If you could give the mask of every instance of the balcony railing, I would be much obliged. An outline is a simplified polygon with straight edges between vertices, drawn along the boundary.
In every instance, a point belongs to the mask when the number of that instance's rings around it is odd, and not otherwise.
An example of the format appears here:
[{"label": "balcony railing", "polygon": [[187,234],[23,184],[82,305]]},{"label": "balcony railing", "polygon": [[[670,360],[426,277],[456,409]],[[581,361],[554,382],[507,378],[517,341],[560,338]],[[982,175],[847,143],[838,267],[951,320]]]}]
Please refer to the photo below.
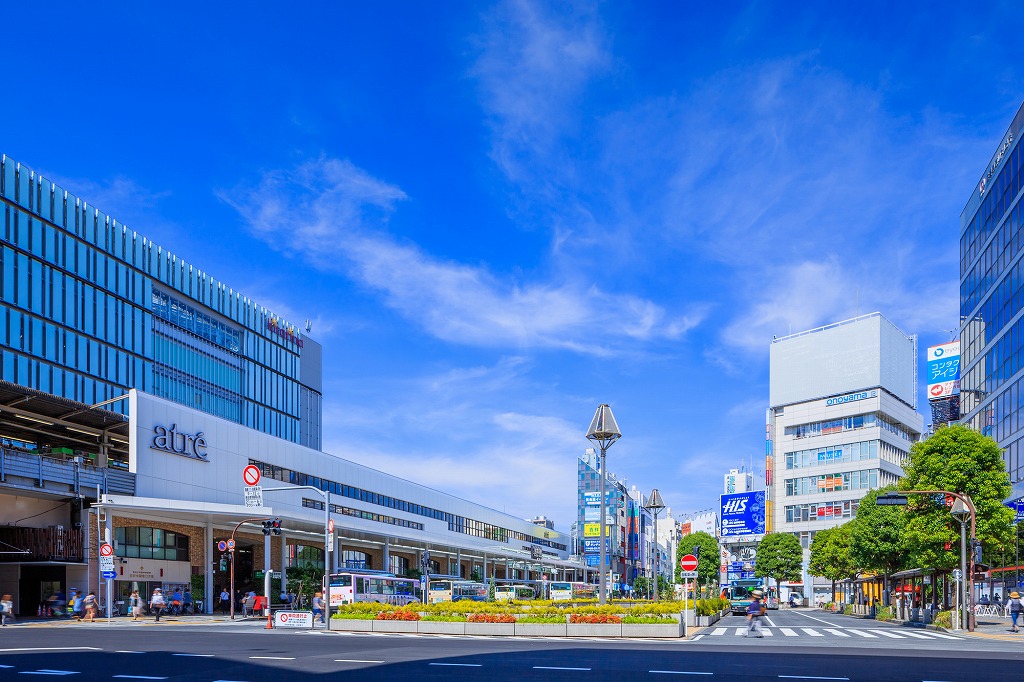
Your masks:
[{"label": "balcony railing", "polygon": [[136,475],[130,472],[106,467],[92,466],[66,459],[43,456],[4,448],[0,448],[0,484],[27,486],[64,494],[81,494],[86,497],[95,497],[97,485],[102,493],[135,495]]},{"label": "balcony railing", "polygon": [[7,526],[0,528],[0,563],[36,561],[55,561],[82,562],[84,558],[84,534],[82,529],[48,528],[24,528]]}]

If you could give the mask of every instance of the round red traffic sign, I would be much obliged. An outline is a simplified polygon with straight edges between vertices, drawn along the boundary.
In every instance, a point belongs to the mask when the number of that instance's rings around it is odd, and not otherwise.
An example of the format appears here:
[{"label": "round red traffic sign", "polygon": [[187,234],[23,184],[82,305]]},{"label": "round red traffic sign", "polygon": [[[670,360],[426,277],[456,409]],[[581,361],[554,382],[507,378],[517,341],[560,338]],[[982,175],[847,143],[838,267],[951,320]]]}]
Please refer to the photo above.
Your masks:
[{"label": "round red traffic sign", "polygon": [[259,468],[254,465],[247,465],[243,471],[243,479],[246,485],[250,486],[254,486],[259,483],[261,476]]},{"label": "round red traffic sign", "polygon": [[698,564],[698,560],[695,556],[688,554],[681,558],[680,563],[680,567],[685,571],[692,571],[697,570]]},{"label": "round red traffic sign", "polygon": [[101,556],[113,556],[113,547],[107,543],[101,544],[99,552]]},{"label": "round red traffic sign", "polygon": [[333,519],[333,518],[328,519],[328,532],[333,534],[335,527]]}]

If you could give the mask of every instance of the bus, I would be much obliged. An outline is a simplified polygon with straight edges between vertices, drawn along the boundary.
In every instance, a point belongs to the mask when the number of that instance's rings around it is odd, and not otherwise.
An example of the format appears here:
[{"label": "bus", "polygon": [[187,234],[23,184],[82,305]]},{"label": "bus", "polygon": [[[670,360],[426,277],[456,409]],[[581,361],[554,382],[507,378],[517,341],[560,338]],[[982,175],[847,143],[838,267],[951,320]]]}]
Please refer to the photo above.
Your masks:
[{"label": "bus", "polygon": [[734,615],[744,615],[753,598],[751,593],[755,590],[760,590],[763,595],[762,601],[767,609],[778,609],[779,605],[776,587],[765,588],[765,579],[756,578],[730,581],[728,586],[722,590],[722,597],[729,599],[731,610]]},{"label": "bus", "polygon": [[597,586],[589,583],[573,582],[551,582],[549,586],[549,591],[550,599],[554,601],[567,601],[577,599],[592,599],[596,597]]},{"label": "bus", "polygon": [[329,601],[331,607],[358,602],[378,602],[401,606],[420,601],[417,595],[418,580],[408,578],[400,578],[391,573],[370,570],[355,569],[330,574]]},{"label": "bus", "polygon": [[520,601],[536,599],[537,593],[535,588],[525,583],[507,583],[503,584],[496,584],[495,589],[495,601],[510,601],[515,600]]},{"label": "bus", "polygon": [[448,578],[439,580],[431,579],[428,584],[428,603],[435,603],[447,601],[459,601],[463,600],[482,601],[488,601],[488,589],[485,584],[478,582],[461,579],[452,579]]}]

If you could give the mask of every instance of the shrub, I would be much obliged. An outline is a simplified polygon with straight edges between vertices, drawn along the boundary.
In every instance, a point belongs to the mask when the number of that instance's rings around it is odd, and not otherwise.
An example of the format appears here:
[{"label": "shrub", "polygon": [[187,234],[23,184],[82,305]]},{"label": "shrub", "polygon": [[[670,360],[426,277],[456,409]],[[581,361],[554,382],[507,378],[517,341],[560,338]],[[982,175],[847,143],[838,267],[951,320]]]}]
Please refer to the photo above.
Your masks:
[{"label": "shrub", "polygon": [[517,619],[517,623],[543,623],[564,624],[566,621],[565,616],[553,615],[535,615],[532,614],[528,615],[522,616]]},{"label": "shrub", "polygon": [[892,607],[878,607],[876,611],[875,619],[879,621],[890,621],[894,619],[894,612]]},{"label": "shrub", "polygon": [[654,615],[648,615],[636,616],[630,615],[622,617],[621,622],[627,624],[673,624],[677,621],[670,617]]},{"label": "shrub", "polygon": [[622,617],[614,614],[578,614],[570,614],[569,623],[574,624],[620,624],[622,621]]},{"label": "shrub", "polygon": [[959,617],[959,611],[946,610],[937,613],[933,620],[933,624],[939,627],[948,628],[952,628],[952,622],[953,614],[956,613]]},{"label": "shrub", "polygon": [[507,613],[475,613],[468,616],[467,622],[476,623],[515,623],[516,619],[514,615]]},{"label": "shrub", "polygon": [[351,612],[340,612],[332,614],[332,619],[349,620],[376,620],[377,613],[367,612],[349,611]]},{"label": "shrub", "polygon": [[403,609],[382,611],[377,614],[375,620],[390,621],[417,621],[421,620],[421,616],[416,612]]},{"label": "shrub", "polygon": [[422,621],[437,622],[466,622],[466,616],[461,614],[447,614],[441,613],[439,614],[429,614],[421,618]]},{"label": "shrub", "polygon": [[850,616],[854,615],[854,608],[852,604],[850,605],[846,605],[843,609],[843,614],[846,615]]}]

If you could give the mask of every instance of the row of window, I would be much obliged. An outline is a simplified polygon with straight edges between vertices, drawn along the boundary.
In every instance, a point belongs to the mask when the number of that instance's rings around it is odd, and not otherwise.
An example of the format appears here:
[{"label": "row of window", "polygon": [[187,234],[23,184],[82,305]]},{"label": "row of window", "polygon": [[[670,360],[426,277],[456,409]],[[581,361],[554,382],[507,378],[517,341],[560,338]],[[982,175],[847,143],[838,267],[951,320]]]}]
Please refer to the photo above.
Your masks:
[{"label": "row of window", "polygon": [[155,363],[177,369],[236,395],[240,395],[242,384],[241,359],[225,353],[218,357],[208,351],[215,348],[198,339],[190,338],[183,332],[176,330],[160,320],[154,320],[153,349],[153,358]]},{"label": "row of window", "polygon": [[1022,179],[1020,172],[1020,148],[1019,143],[1010,153],[998,175],[991,179],[986,179],[985,194],[978,208],[961,237],[960,244],[961,259],[960,264],[960,272],[965,272],[986,242],[993,229],[1021,189]]},{"label": "row of window", "polygon": [[189,561],[189,539],[187,535],[150,527],[119,527],[115,529],[115,554],[120,557],[175,561]]},{"label": "row of window", "polygon": [[878,413],[859,415],[785,427],[785,434],[798,438],[834,434],[864,428],[878,427],[890,432],[904,439],[912,441],[913,437],[910,432],[901,425],[893,423]]},{"label": "row of window", "polygon": [[[1024,233],[1021,229],[1021,208],[1018,204],[1007,216],[986,251],[985,256],[961,282],[961,315],[963,319],[984,319],[988,338],[993,338],[1018,309],[1007,305],[1020,290],[1020,279],[1021,267],[1019,261],[1010,268],[1011,264],[1024,247]],[[989,251],[995,251],[990,263]],[[982,267],[987,268],[981,273],[976,272]],[[1000,279],[999,284],[993,288],[994,283]],[[981,307],[975,312],[980,301]]]},{"label": "row of window", "polygon": [[[335,504],[331,503],[331,513],[349,516],[366,520],[420,530],[424,528],[423,524],[405,519],[375,513]],[[302,501],[303,507],[321,510],[324,508],[324,502],[320,500],[315,500],[304,498]]]},{"label": "row of window", "polygon": [[859,506],[859,500],[846,500],[830,502],[789,505],[785,506],[785,517],[787,523],[837,519],[854,517]]},{"label": "row of window", "polygon": [[[79,402],[93,404],[123,395],[126,388],[88,377],[54,364],[4,349],[0,349],[0,366],[2,366],[2,378],[7,381]],[[109,405],[109,410],[123,414],[127,413],[127,400]]]},{"label": "row of window", "polygon": [[865,441],[854,443],[815,448],[785,453],[786,469],[791,469],[830,464],[878,459],[878,441]]},{"label": "row of window", "polygon": [[233,353],[238,354],[241,350],[241,332],[228,326],[204,313],[168,294],[154,289],[151,298],[151,309],[154,315],[161,318]]},{"label": "row of window", "polygon": [[789,479],[785,480],[785,496],[816,494],[827,492],[878,488],[879,470],[860,470],[849,472],[827,474]]},{"label": "row of window", "polygon": [[242,422],[242,410],[243,402],[241,397],[212,384],[199,380],[188,374],[165,365],[155,364],[153,371],[152,394],[208,413],[238,423]]}]

